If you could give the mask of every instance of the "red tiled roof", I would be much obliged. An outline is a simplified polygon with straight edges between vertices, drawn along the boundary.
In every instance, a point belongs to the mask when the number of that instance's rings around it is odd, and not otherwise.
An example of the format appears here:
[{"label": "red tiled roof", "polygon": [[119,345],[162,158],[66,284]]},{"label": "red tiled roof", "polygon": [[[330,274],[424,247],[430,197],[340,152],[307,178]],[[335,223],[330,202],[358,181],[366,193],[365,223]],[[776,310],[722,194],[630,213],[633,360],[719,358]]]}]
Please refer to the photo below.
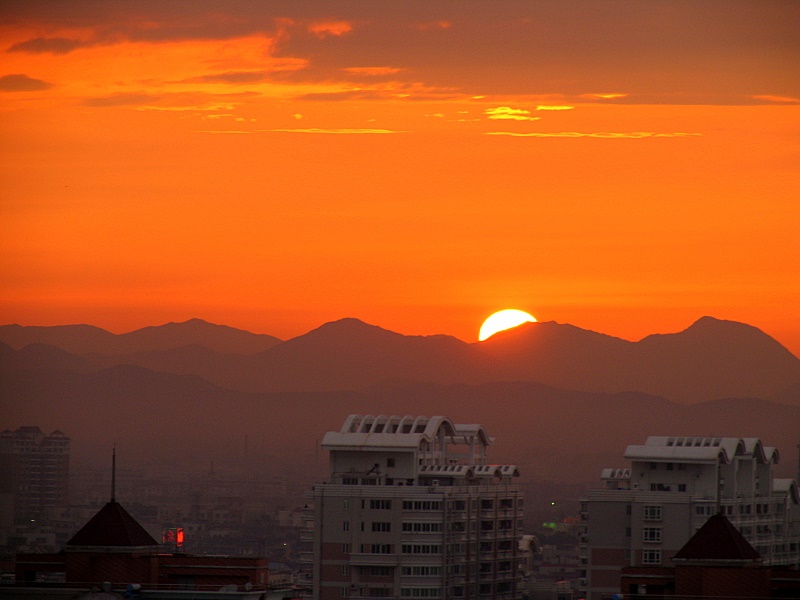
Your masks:
[{"label": "red tiled roof", "polygon": [[754,561],[761,558],[759,554],[730,522],[724,515],[718,514],[709,518],[706,522],[673,557],[673,559],[690,561],[699,560],[713,560]]},{"label": "red tiled roof", "polygon": [[111,500],[96,514],[68,541],[67,546],[104,546],[127,547],[158,546],[158,543],[118,502]]}]

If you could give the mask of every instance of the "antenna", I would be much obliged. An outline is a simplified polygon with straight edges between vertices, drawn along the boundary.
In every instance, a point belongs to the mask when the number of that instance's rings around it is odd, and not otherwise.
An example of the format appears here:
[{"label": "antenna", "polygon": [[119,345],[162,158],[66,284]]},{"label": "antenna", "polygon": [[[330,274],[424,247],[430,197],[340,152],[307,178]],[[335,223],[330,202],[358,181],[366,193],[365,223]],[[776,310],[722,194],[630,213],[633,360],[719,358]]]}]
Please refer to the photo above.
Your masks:
[{"label": "antenna", "polygon": [[114,443],[112,454],[112,469],[111,492],[111,502],[115,502],[116,466],[116,447]]}]

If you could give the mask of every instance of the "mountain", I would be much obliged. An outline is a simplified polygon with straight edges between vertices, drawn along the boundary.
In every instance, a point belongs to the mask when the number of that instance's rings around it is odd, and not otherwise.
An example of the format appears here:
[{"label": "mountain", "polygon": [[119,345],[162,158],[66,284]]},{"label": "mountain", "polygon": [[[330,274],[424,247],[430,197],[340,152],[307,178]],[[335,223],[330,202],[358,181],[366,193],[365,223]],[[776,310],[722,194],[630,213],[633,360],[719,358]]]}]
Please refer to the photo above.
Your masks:
[{"label": "mountain", "polygon": [[474,361],[469,345],[451,336],[407,336],[392,332],[356,319],[349,318],[328,323],[306,334],[289,340],[242,361],[242,367],[236,375],[238,382],[237,388],[253,391],[322,391],[363,389],[387,380],[402,380],[445,383],[475,380],[470,368]]},{"label": "mountain", "polygon": [[[469,344],[450,336],[406,336],[350,318],[332,322],[285,342],[197,320],[143,329],[119,336],[78,325],[71,347],[65,328],[0,328],[0,338],[13,346],[29,339],[48,339],[64,347],[87,348],[87,340],[106,340],[101,350],[81,354],[79,359],[92,363],[97,368],[128,364],[173,374],[194,375],[223,388],[247,392],[370,391],[401,383],[476,384],[495,382],[536,382],[560,389],[599,393],[638,392],[686,403],[736,397],[762,398],[800,406],[800,360],[769,336],[754,327],[745,324],[704,317],[680,333],[649,336],[636,343],[557,322],[530,323],[499,333],[483,342]],[[40,352],[40,367],[79,370],[88,368],[75,363],[71,368],[65,357],[46,356]]]},{"label": "mountain", "polygon": [[167,350],[196,344],[221,353],[250,354],[262,351],[281,342],[277,337],[261,334],[256,334],[226,326],[209,323],[200,319],[193,319],[180,323],[171,322],[164,325],[147,327],[118,335],[90,325],[70,325],[49,327],[9,325],[0,326],[0,340],[16,349],[35,343],[55,346],[74,354],[120,355]]},{"label": "mountain", "polygon": [[20,369],[4,381],[4,392],[0,400],[3,428],[35,423],[46,430],[61,429],[71,437],[76,460],[91,457],[115,443],[141,461],[190,460],[199,465],[210,460],[242,461],[242,443],[247,435],[252,459],[316,476],[324,461],[316,446],[325,431],[338,429],[347,414],[445,414],[460,422],[482,422],[497,441],[491,455],[494,462],[512,461],[521,467],[526,480],[595,481],[602,467],[624,466],[623,452],[627,444],[640,443],[649,435],[729,436],[758,437],[785,453],[779,476],[792,476],[795,471],[794,451],[800,408],[756,399],[728,399],[687,405],[640,393],[595,393],[560,390],[543,384],[519,382],[445,385],[426,383],[385,385],[368,391],[290,392],[252,394],[223,389],[194,376],[176,375],[130,366],[118,366],[93,372]]},{"label": "mountain", "polygon": [[662,396],[682,402],[695,402],[719,398],[740,396],[766,398],[779,397],[786,390],[800,382],[800,360],[767,334],[750,325],[704,317],[682,332],[663,335],[651,335],[638,342],[631,342],[568,325],[551,322],[527,324],[501,333],[478,345],[480,352],[495,362],[489,379],[537,381],[561,388],[600,392],[635,391]]}]

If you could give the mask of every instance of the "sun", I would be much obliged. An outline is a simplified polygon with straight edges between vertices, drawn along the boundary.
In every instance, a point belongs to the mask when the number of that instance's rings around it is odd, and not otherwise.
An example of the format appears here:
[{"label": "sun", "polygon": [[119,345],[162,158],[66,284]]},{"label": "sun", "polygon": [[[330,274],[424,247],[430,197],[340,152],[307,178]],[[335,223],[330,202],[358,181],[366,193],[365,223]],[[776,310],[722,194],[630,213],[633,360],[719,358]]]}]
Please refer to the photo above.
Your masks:
[{"label": "sun", "polygon": [[506,330],[528,322],[536,322],[535,318],[525,311],[514,309],[504,309],[493,314],[486,319],[481,326],[479,334],[479,341],[483,341],[500,331]]}]

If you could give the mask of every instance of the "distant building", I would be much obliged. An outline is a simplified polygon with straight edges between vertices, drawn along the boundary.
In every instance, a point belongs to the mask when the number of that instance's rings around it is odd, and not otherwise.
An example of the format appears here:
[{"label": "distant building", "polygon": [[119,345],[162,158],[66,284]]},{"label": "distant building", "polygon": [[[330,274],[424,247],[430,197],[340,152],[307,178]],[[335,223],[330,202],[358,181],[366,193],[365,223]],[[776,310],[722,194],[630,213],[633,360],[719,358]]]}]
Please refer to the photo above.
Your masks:
[{"label": "distant building", "polygon": [[229,593],[224,598],[265,599],[268,580],[268,562],[266,558],[246,558],[223,556],[199,556],[180,553],[160,553],[158,542],[117,502],[111,500],[90,521],[73,536],[61,552],[56,554],[17,554],[16,560],[16,588],[5,587],[4,595],[15,597],[80,598],[76,590],[98,588],[108,581],[110,590],[124,591],[136,588],[137,598],[197,598],[197,592],[207,593],[225,588]]},{"label": "distant building", "polygon": [[55,512],[65,510],[69,504],[69,483],[70,439],[59,430],[46,435],[37,426],[24,426],[14,431],[6,430],[0,433],[0,544],[13,548],[22,545],[30,545],[38,539],[45,539],[51,532],[42,529],[47,519],[56,516]]},{"label": "distant building", "polygon": [[621,588],[623,597],[643,598],[652,597],[664,600],[694,598],[749,598],[761,600],[768,598],[796,598],[800,596],[800,570],[782,566],[766,566],[758,553],[724,515],[718,514],[709,518],[705,523],[673,557],[674,566],[648,567],[627,567],[622,570]]},{"label": "distant building", "polygon": [[350,415],[339,431],[326,433],[321,446],[330,452],[330,480],[315,486],[308,495],[311,526],[305,539],[313,543],[306,559],[313,562],[313,593],[316,600],[339,600],[344,597],[373,598],[431,598],[514,600],[523,597],[522,576],[520,571],[523,501],[514,479],[520,474],[514,465],[489,465],[486,451],[492,440],[481,425],[458,425],[446,417],[374,416]]},{"label": "distant building", "polygon": [[631,461],[630,469],[605,469],[602,475],[606,489],[591,490],[581,502],[581,560],[585,569],[587,594],[590,599],[620,592],[623,567],[674,566],[673,557],[712,515],[723,513],[759,554],[765,565],[800,567],[800,499],[796,482],[785,479],[773,479],[773,467],[780,457],[777,449],[765,446],[756,438],[654,437],[648,438],[645,444],[628,446],[624,456]]}]

